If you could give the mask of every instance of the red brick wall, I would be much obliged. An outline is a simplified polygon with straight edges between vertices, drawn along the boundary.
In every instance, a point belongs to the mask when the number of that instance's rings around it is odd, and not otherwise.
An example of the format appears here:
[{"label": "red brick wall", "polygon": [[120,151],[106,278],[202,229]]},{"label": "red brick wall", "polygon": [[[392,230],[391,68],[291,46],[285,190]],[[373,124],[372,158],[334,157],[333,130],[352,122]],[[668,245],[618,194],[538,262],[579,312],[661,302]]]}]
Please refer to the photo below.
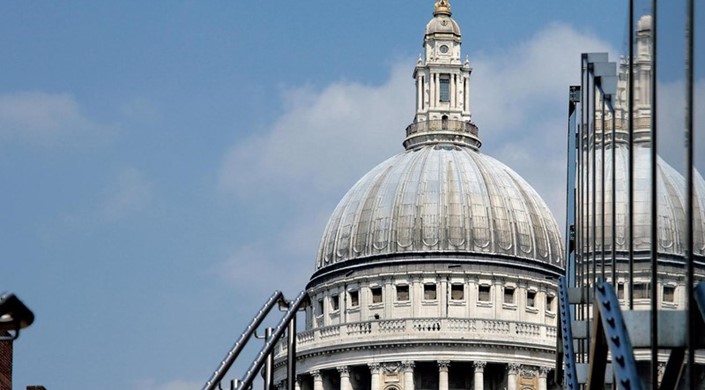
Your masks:
[{"label": "red brick wall", "polygon": [[8,340],[0,341],[0,390],[12,390],[12,376],[13,354],[13,346],[12,341]]}]

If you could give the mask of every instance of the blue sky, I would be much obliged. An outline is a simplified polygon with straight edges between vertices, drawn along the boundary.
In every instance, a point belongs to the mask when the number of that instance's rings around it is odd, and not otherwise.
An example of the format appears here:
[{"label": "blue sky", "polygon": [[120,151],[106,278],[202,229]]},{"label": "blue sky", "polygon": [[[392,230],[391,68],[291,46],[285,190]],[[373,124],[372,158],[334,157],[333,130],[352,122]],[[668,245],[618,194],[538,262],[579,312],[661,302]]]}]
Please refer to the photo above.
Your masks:
[{"label": "blue sky", "polygon": [[[0,167],[2,218],[0,225],[0,291],[13,291],[36,313],[36,322],[15,342],[15,387],[41,383],[51,390],[92,388],[177,390],[200,387],[254,313],[275,288],[292,294],[300,290],[313,270],[318,241],[331,210],[354,181],[379,162],[401,150],[402,133],[414,114],[412,68],[421,49],[423,29],[431,14],[433,1],[406,0],[333,2],[316,0],[306,2],[184,1],[62,2],[16,1],[0,2]],[[453,12],[463,31],[463,50],[473,64],[472,111],[484,142],[483,151],[497,157],[524,176],[542,194],[560,221],[563,217],[565,100],[569,84],[579,81],[579,52],[605,49],[616,55],[624,45],[627,5],[609,0],[584,2],[559,0],[502,2],[454,0]],[[677,96],[680,72],[668,64],[683,55],[677,43],[683,33],[669,25],[663,32],[674,55],[664,59],[664,82]]]}]

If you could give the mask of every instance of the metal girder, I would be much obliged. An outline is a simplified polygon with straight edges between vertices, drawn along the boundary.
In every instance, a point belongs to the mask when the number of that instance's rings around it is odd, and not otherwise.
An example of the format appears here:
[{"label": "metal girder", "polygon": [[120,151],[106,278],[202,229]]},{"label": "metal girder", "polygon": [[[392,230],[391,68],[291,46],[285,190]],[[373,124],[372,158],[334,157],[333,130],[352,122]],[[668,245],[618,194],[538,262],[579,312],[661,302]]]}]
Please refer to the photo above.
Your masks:
[{"label": "metal girder", "polygon": [[560,322],[561,340],[563,352],[563,361],[565,369],[563,381],[565,389],[576,390],[580,389],[577,376],[575,354],[571,327],[572,323],[570,313],[568,298],[568,290],[565,276],[559,279],[559,299],[560,311],[559,309]]},{"label": "metal girder", "polygon": [[594,309],[594,320],[591,352],[590,372],[588,382],[588,389],[602,389],[604,385],[604,377],[608,350],[613,356],[613,368],[618,388],[633,390],[641,390],[642,387],[630,339],[614,289],[610,284],[603,282],[597,285]]}]

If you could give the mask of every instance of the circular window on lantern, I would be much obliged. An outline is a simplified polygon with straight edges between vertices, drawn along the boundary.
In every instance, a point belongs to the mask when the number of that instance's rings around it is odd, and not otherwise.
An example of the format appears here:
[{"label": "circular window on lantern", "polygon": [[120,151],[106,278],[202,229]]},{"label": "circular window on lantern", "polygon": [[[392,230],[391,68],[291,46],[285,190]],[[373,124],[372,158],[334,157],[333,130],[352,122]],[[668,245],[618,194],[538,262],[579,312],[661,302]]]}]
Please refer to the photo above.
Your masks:
[{"label": "circular window on lantern", "polygon": [[439,49],[441,53],[445,53],[444,54],[448,52],[449,50],[448,46],[446,45],[441,45]]}]

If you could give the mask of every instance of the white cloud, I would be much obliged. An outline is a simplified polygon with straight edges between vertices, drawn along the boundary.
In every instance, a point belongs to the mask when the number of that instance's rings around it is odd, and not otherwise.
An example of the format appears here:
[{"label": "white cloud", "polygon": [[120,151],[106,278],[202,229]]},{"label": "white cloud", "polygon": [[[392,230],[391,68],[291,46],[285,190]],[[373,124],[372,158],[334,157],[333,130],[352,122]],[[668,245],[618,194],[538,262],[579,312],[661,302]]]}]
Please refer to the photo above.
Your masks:
[{"label": "white cloud", "polygon": [[351,182],[384,158],[400,150],[405,127],[413,118],[413,83],[410,76],[411,68],[406,65],[394,67],[390,78],[385,84],[377,86],[341,82],[332,84],[320,92],[304,88],[287,91],[284,95],[286,111],[264,134],[233,146],[226,157],[220,173],[221,188],[246,196],[261,196],[265,189],[302,197],[311,193],[329,193],[349,186]]},{"label": "white cloud", "polygon": [[[308,259],[312,267],[298,272],[308,275],[312,270],[317,245],[330,209],[353,183],[373,166],[400,150],[405,128],[413,118],[413,81],[410,76],[414,61],[394,66],[387,82],[377,86],[338,82],[318,92],[303,88],[285,93],[286,111],[258,136],[243,141],[233,146],[225,157],[220,172],[220,188],[244,199],[256,198],[267,205],[262,212],[273,218],[292,216],[279,230],[269,232],[269,242],[238,248],[223,265],[225,274],[244,284],[255,271],[250,263],[252,258],[275,275],[272,286],[286,281],[287,267],[281,268],[282,259],[294,263],[296,258]],[[580,78],[580,52],[611,51],[608,45],[591,35],[579,32],[568,26],[556,24],[547,27],[517,46],[471,54],[471,61],[474,68],[472,89],[473,115],[480,128],[484,152],[494,156],[516,170],[540,192],[558,218],[561,229],[563,224],[565,187],[566,103],[568,86]],[[291,232],[299,232],[297,239],[291,239]]]},{"label": "white cloud", "polygon": [[54,94],[42,92],[16,92],[18,93],[0,94],[0,142],[11,140],[24,142],[35,145],[52,146],[82,145],[88,143],[103,142],[105,137],[109,137],[113,130],[112,127],[97,123],[82,113],[80,106],[73,96],[69,94]]},{"label": "white cloud", "polygon": [[565,216],[565,184],[567,104],[568,86],[580,82],[580,55],[584,52],[609,52],[611,60],[616,60],[615,52],[608,44],[591,34],[580,32],[565,24],[552,24],[513,47],[481,52],[471,58],[473,71],[473,116],[480,129],[480,135],[484,142],[483,151],[494,156],[518,172],[539,192],[552,210],[562,230]]},{"label": "white cloud", "polygon": [[128,168],[121,171],[109,186],[106,192],[106,196],[101,207],[101,215],[108,221],[114,221],[141,210],[148,205],[151,200],[153,192],[153,185],[141,171],[133,168]]}]

